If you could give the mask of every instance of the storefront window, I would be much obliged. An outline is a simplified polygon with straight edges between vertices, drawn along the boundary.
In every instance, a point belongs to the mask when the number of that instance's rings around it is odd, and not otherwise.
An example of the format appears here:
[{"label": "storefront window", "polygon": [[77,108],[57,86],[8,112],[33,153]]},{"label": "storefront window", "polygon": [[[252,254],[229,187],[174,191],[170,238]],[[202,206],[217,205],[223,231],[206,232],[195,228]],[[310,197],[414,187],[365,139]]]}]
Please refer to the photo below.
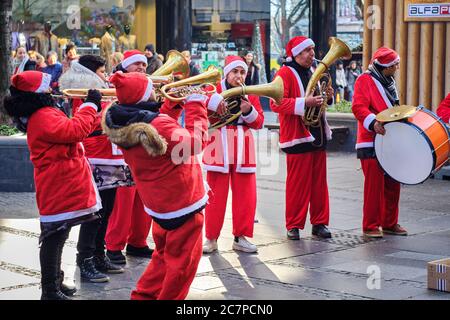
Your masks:
[{"label": "storefront window", "polygon": [[[270,43],[269,39],[270,35],[269,31],[270,27],[270,0],[192,0],[192,60],[203,70],[210,65],[214,65],[220,67],[224,66],[224,60],[227,55],[243,55],[247,50],[253,53],[263,69],[270,54]],[[258,30],[254,27],[258,24]]]},{"label": "storefront window", "polygon": [[[26,45],[28,50],[34,50],[42,47],[39,42],[46,23],[50,25],[51,31],[57,38],[60,57],[66,44],[72,42],[76,45],[79,54],[91,53],[99,54],[101,37],[105,34],[107,25],[111,25],[110,33],[117,41],[114,45],[114,51],[121,51],[122,47],[118,41],[121,35],[125,34],[125,25],[133,26],[135,6],[135,0],[13,0],[13,51],[20,45]],[[15,33],[19,40],[15,42],[14,37]]]}]

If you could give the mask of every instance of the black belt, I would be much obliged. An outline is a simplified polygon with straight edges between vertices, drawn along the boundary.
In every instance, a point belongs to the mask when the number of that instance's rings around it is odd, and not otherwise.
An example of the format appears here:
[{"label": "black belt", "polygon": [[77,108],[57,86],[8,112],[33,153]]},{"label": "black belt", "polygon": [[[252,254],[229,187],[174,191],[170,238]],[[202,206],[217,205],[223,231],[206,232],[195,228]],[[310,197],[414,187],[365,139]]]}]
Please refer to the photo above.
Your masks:
[{"label": "black belt", "polygon": [[88,137],[88,138],[90,137],[94,137],[104,135],[102,130],[96,130],[92,132]]}]

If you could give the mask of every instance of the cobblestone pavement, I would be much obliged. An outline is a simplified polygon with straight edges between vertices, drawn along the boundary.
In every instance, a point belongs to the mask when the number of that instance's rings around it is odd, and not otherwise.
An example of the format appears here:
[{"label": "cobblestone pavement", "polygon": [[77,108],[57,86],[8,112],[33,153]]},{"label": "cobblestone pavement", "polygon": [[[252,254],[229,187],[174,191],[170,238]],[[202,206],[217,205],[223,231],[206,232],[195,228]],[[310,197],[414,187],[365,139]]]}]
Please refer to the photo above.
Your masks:
[{"label": "cobblestone pavement", "polygon": [[[255,254],[238,253],[232,250],[231,213],[229,204],[225,223],[219,243],[219,252],[202,257],[196,277],[192,285],[188,298],[196,300],[207,299],[354,299],[358,300],[383,299],[450,299],[450,294],[428,290],[426,265],[428,261],[450,257],[450,210],[449,204],[450,182],[430,179],[420,186],[403,186],[401,197],[400,222],[411,234],[407,237],[385,236],[382,240],[369,241],[361,236],[362,185],[363,181],[359,163],[354,154],[330,153],[328,157],[328,176],[331,206],[330,228],[333,233],[333,239],[321,240],[311,237],[311,227],[308,223],[299,241],[288,241],[285,236],[284,221],[284,182],[286,174],[284,156],[276,151],[272,160],[278,162],[277,170],[264,170],[264,164],[260,165],[258,176],[258,205],[253,242],[258,245],[259,252]],[[38,245],[39,227],[33,193],[0,193],[0,299],[38,299],[40,295]],[[129,299],[130,292],[149,260],[129,257],[125,274],[111,275],[111,282],[104,284],[92,284],[79,281],[79,272],[75,266],[76,242],[79,228],[74,228],[66,245],[63,256],[63,266],[68,282],[74,281],[79,290],[75,299]],[[372,281],[379,271],[380,282]]]}]

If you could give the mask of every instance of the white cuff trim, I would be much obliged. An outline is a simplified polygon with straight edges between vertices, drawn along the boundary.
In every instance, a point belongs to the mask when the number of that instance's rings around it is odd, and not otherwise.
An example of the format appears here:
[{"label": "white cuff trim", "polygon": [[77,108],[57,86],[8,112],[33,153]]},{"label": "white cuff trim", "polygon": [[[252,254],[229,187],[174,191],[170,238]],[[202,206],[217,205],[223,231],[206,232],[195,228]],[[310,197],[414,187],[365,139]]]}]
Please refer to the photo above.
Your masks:
[{"label": "white cuff trim", "polygon": [[296,98],[295,103],[295,105],[294,114],[299,116],[303,116],[305,112],[305,98]]},{"label": "white cuff trim", "polygon": [[190,95],[185,99],[185,103],[192,102],[196,102],[205,103],[208,98],[204,95],[195,93]]},{"label": "white cuff trim", "polygon": [[95,103],[88,102],[87,103],[83,103],[78,109],[78,111],[79,111],[84,108],[86,107],[90,107],[94,108],[97,113],[98,109],[97,105],[93,104]]},{"label": "white cuff trim", "polygon": [[363,124],[364,128],[366,128],[366,130],[371,131],[369,127],[371,123],[372,123],[375,118],[376,120],[376,115],[372,113],[370,114],[364,119]]},{"label": "white cuff trim", "polygon": [[223,99],[223,98],[220,94],[216,93],[214,93],[210,98],[208,105],[208,110],[215,112],[217,111],[218,106]]},{"label": "white cuff trim", "polygon": [[356,149],[367,148],[374,147],[374,143],[372,142],[361,142],[363,143],[357,143],[356,146],[355,150]]},{"label": "white cuff trim", "polygon": [[257,119],[259,114],[253,106],[252,107],[252,111],[246,116],[244,116],[242,115],[243,120],[248,123],[252,123],[253,122]]}]

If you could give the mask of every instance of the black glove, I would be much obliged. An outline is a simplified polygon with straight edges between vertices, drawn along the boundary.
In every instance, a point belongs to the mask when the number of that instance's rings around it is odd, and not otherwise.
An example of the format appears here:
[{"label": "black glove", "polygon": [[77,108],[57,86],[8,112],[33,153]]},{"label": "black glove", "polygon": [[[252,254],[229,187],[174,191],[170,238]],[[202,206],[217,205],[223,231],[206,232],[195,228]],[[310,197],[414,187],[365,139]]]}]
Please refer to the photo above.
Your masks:
[{"label": "black glove", "polygon": [[93,103],[98,107],[97,111],[100,112],[102,108],[101,105],[102,94],[101,94],[99,90],[93,89],[89,89],[87,97],[85,101],[87,104],[88,102]]}]

